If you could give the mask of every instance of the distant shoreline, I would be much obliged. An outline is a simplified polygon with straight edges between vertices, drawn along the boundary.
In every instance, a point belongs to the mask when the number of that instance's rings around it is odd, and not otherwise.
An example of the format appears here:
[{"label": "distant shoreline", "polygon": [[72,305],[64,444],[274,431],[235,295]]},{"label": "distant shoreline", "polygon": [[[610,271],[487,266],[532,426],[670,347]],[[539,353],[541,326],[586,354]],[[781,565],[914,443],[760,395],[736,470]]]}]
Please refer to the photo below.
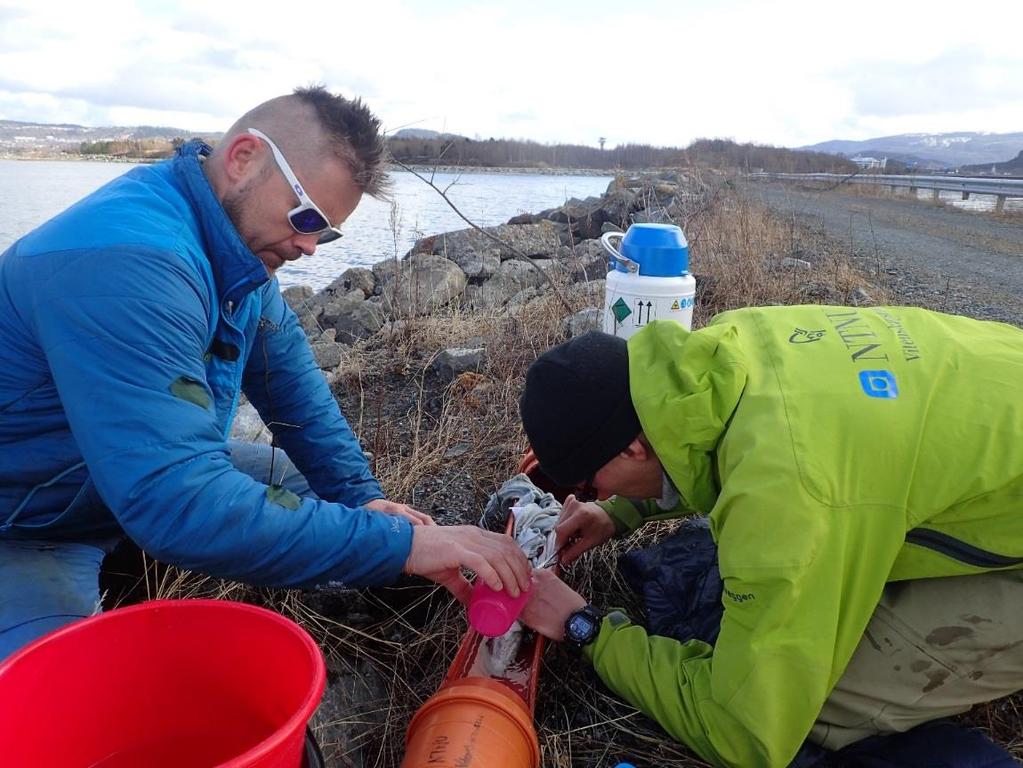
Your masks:
[{"label": "distant shoreline", "polygon": [[[614,169],[572,168],[495,166],[422,165],[407,165],[407,168],[424,175],[434,172],[449,174],[501,174],[570,176],[601,176],[614,177],[616,172]],[[406,171],[405,167],[391,164],[390,171]]]},{"label": "distant shoreline", "polygon": [[159,159],[137,158],[120,157],[100,155],[76,155],[57,153],[35,154],[8,153],[0,152],[0,160],[24,161],[28,162],[45,161],[56,161],[77,162],[104,163],[151,164],[159,161]]},{"label": "distant shoreline", "polygon": [[[407,167],[418,173],[425,175],[432,172],[448,174],[502,174],[525,175],[577,176],[615,176],[614,169],[534,167],[433,165],[410,165]],[[55,161],[105,163],[149,164],[160,161],[156,159],[125,157],[102,155],[85,155],[53,153],[25,154],[0,152],[0,160],[11,160],[32,162],[39,161]],[[405,171],[404,167],[392,163],[390,171]]]}]

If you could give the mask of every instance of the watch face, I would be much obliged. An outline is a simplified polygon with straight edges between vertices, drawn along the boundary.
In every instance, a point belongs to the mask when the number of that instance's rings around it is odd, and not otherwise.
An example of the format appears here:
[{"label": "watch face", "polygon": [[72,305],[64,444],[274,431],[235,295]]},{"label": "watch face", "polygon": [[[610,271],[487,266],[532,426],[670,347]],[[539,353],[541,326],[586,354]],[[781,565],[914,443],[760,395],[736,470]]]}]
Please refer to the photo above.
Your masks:
[{"label": "watch face", "polygon": [[567,633],[572,641],[586,643],[595,635],[595,631],[597,627],[596,623],[590,616],[581,613],[577,613],[570,618],[567,628]]}]

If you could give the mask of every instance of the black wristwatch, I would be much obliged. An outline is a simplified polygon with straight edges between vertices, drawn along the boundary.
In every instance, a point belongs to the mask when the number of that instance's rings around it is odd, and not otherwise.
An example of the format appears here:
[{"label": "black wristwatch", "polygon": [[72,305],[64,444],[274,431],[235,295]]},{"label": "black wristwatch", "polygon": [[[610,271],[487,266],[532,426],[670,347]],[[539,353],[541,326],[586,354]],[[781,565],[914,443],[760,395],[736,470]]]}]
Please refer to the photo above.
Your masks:
[{"label": "black wristwatch", "polygon": [[605,614],[600,611],[590,604],[572,613],[565,622],[565,640],[569,642],[578,648],[582,648],[594,641],[599,633],[603,619]]}]

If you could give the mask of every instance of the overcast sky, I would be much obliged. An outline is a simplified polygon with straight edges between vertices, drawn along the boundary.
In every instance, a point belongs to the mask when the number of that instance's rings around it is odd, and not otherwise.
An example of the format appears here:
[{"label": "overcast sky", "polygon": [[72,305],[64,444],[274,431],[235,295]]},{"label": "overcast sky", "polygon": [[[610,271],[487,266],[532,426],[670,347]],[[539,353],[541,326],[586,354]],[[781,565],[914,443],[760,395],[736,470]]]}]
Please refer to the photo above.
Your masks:
[{"label": "overcast sky", "polygon": [[682,146],[697,137],[723,137],[792,147],[832,139],[861,139],[906,132],[1023,131],[1023,1],[962,2],[893,0],[741,2],[560,0],[359,2],[300,0],[278,3],[195,0],[139,0],[124,2],[0,0],[0,119],[94,125],[165,124],[193,131],[221,131],[250,106],[298,86],[317,82],[348,95],[362,95],[390,129],[408,125],[486,138],[493,136],[595,145],[602,135],[610,145],[629,142]]}]

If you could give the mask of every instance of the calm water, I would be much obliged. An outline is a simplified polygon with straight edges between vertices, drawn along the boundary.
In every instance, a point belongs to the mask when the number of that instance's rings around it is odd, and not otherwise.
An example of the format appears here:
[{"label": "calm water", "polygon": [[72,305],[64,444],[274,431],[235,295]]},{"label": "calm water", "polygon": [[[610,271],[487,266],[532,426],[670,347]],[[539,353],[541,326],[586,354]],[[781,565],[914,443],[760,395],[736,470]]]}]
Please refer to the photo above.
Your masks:
[{"label": "calm water", "polygon": [[[349,266],[369,266],[384,258],[403,255],[418,237],[467,227],[434,190],[408,172],[395,172],[394,207],[366,197],[344,227],[345,237],[281,269],[277,274],[283,286],[303,284],[321,288]],[[0,252],[22,235],[98,187],[135,166],[130,165],[80,162],[0,160]],[[569,198],[603,194],[611,177],[563,176],[471,173],[462,175],[438,174],[434,182],[443,190],[454,182],[447,194],[465,215],[483,227],[503,223],[516,214],[556,207]]]}]

